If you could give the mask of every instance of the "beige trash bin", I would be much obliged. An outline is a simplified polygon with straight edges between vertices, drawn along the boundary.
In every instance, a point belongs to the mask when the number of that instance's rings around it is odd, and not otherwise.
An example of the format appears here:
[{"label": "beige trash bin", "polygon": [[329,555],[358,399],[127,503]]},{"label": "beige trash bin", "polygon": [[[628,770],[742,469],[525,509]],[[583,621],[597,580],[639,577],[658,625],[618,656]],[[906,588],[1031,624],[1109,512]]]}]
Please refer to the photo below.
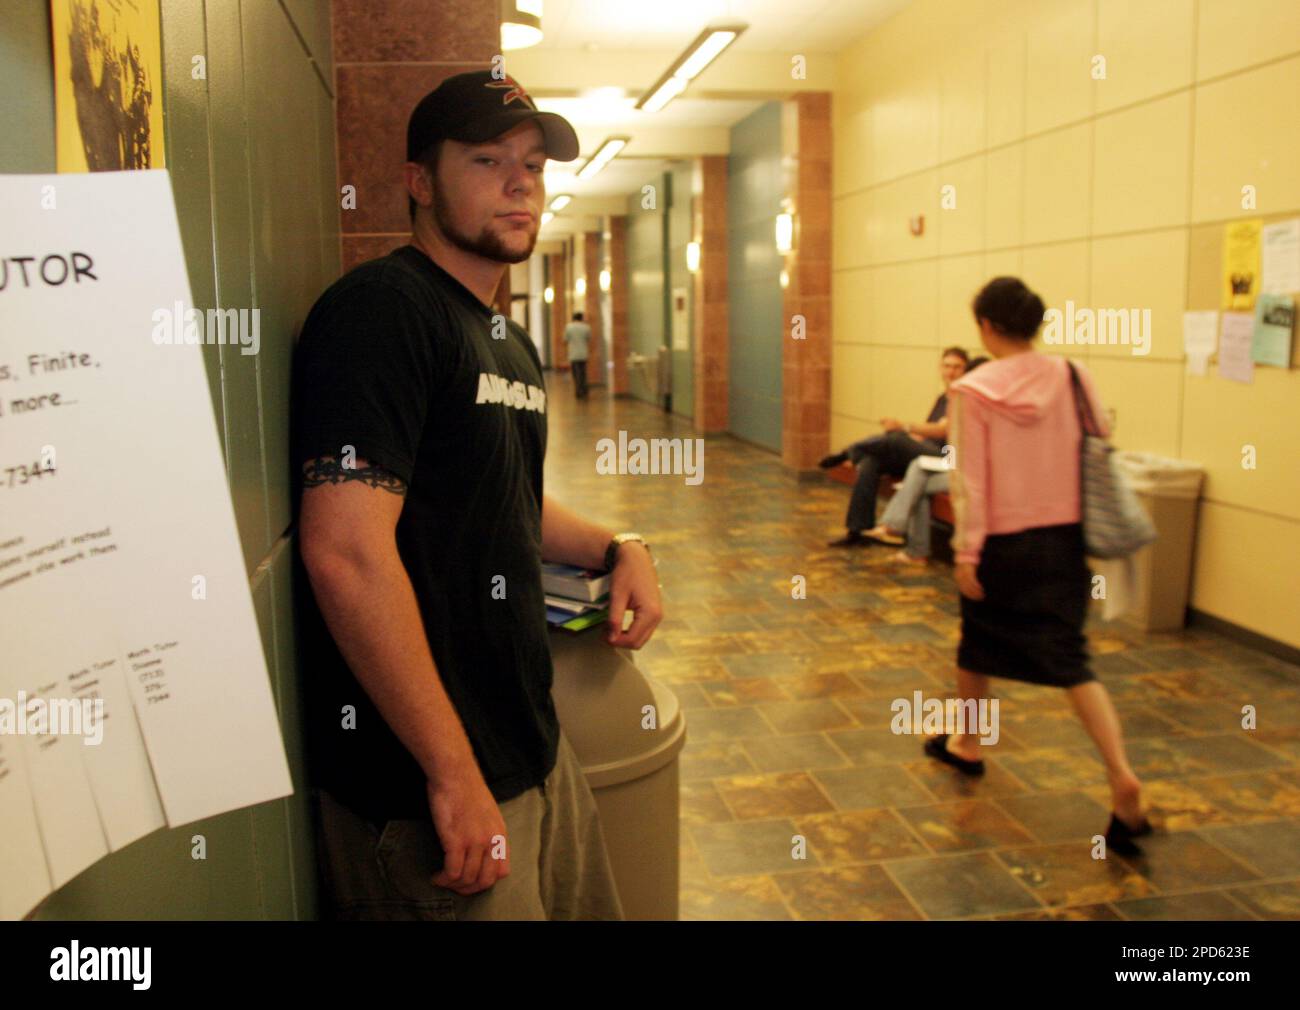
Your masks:
[{"label": "beige trash bin", "polygon": [[599,625],[578,633],[553,630],[550,638],[555,673],[552,693],[560,724],[582,766],[598,807],[610,860],[626,918],[637,920],[677,920],[678,914],[679,870],[679,754],[685,742],[685,718],[677,699],[666,687],[644,676],[631,661],[632,651],[613,649],[605,642],[606,627]]},{"label": "beige trash bin", "polygon": [[1193,551],[1203,470],[1198,464],[1143,453],[1122,451],[1117,453],[1118,461],[1157,530],[1158,539],[1135,555],[1135,596],[1130,612],[1131,619],[1145,631],[1175,630],[1184,627],[1189,596]]}]

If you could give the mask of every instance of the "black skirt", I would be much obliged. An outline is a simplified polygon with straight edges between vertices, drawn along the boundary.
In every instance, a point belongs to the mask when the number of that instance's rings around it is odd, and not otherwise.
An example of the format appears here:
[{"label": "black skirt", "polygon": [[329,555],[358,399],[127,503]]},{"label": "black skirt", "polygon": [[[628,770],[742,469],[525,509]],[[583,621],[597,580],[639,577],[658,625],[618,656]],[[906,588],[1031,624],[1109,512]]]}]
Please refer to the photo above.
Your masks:
[{"label": "black skirt", "polygon": [[990,535],[985,540],[976,574],[986,597],[980,602],[961,596],[962,635],[957,654],[958,666],[971,672],[1057,687],[1070,687],[1095,679],[1089,666],[1086,639],[1083,633],[1090,595],[1091,573],[1086,563],[1080,523],[1034,528],[1011,534]]}]

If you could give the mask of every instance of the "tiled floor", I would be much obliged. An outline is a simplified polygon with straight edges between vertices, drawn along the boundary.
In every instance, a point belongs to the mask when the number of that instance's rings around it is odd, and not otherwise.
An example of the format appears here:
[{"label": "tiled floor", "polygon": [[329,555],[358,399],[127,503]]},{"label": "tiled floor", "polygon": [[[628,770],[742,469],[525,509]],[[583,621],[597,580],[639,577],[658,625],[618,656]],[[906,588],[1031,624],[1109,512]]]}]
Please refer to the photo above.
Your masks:
[{"label": "tiled floor", "polygon": [[[568,377],[551,376],[546,491],[585,515],[646,534],[659,560],[668,617],[636,661],[645,672],[672,686],[687,711],[688,741],[681,759],[681,915],[683,919],[1123,918],[1134,919],[1300,918],[1300,670],[1204,630],[1149,635],[1122,624],[1094,624],[1090,630],[1096,670],[1116,701],[1156,829],[1143,860],[1092,859],[1091,837],[1105,829],[1109,803],[1103,767],[1062,692],[1000,680],[1001,740],[986,757],[987,776],[974,782],[923,756],[919,737],[892,734],[890,702],[920,689],[930,698],[951,691],[958,626],[956,593],[946,565],[918,572],[890,562],[888,548],[832,550],[823,545],[840,527],[849,489],[825,480],[799,483],[775,455],[726,436],[707,439],[703,483],[689,487],[682,476],[606,476],[595,473],[598,438],[694,437],[689,423],[632,400],[609,401],[598,387],[586,403],[574,403]],[[1242,730],[1242,705],[1256,706],[1258,729]],[[807,598],[791,598],[801,576]]]}]

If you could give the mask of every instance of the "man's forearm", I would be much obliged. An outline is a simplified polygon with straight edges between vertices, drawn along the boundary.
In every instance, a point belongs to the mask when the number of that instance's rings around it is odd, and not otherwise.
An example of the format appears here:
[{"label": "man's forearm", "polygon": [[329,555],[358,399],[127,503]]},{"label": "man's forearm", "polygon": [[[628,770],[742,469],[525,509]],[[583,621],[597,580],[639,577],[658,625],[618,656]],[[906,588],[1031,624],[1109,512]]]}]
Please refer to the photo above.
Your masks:
[{"label": "man's forearm", "polygon": [[937,440],[943,440],[947,435],[947,423],[941,422],[922,422],[909,425],[909,431],[922,438]]},{"label": "man's forearm", "polygon": [[542,556],[544,561],[568,564],[596,570],[603,568],[605,552],[615,532],[609,528],[589,521],[561,505],[549,496],[543,495]]},{"label": "man's forearm", "polygon": [[336,554],[309,567],[310,579],[320,610],[343,656],[380,713],[431,781],[463,771],[467,764],[476,766],[472,748],[458,715],[438,675],[410,579],[394,547],[391,557],[381,556],[365,562]]}]

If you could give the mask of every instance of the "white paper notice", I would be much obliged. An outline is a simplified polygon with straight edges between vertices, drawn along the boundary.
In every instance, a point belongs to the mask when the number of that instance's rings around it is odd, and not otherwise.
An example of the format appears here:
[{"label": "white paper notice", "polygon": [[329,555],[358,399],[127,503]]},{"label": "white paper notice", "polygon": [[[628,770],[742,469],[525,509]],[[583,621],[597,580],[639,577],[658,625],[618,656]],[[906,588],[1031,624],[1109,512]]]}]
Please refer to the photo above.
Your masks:
[{"label": "white paper notice", "polygon": [[1225,312],[1222,316],[1218,362],[1219,377],[1245,383],[1253,383],[1254,365],[1251,354],[1254,330],[1254,315],[1248,312]]},{"label": "white paper notice", "polygon": [[1189,375],[1205,375],[1209,358],[1215,353],[1217,342],[1218,312],[1213,311],[1184,312],[1183,323],[1184,345]]},{"label": "white paper notice", "polygon": [[[238,537],[201,351],[197,344],[155,343],[157,313],[192,306],[168,174],[164,170],[45,176],[0,176],[0,200],[7,217],[0,254],[0,611],[6,615],[0,683],[0,916],[17,916],[95,860],[165,824],[178,825],[290,794],[292,787]],[[32,838],[39,840],[39,873],[32,854]],[[84,712],[85,725],[67,721]]]},{"label": "white paper notice", "polygon": [[1300,217],[1263,226],[1261,242],[1262,269],[1261,274],[1261,293],[1284,294],[1300,292]]}]

